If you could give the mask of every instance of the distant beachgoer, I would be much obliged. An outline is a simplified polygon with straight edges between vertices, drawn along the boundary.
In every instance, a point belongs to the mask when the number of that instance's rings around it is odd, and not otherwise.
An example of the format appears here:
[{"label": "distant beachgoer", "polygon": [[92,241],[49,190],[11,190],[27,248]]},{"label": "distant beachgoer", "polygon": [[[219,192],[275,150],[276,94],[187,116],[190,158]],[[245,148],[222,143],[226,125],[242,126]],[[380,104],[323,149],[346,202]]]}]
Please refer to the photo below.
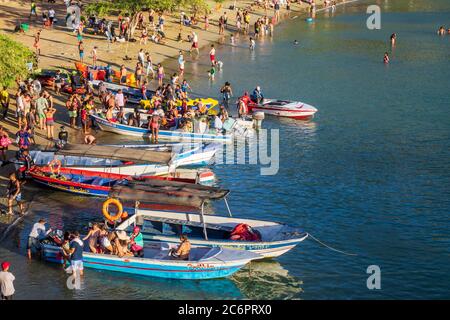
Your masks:
[{"label": "distant beachgoer", "polygon": [[37,17],[37,9],[36,2],[33,0],[32,0],[30,6],[30,14],[29,16],[30,20],[32,15],[33,15]]},{"label": "distant beachgoer", "polygon": [[97,245],[98,239],[100,235],[100,229],[97,223],[94,223],[88,233],[82,240],[85,241],[89,239],[89,247],[92,253],[97,253]]},{"label": "distant beachgoer", "polygon": [[120,71],[120,84],[126,84],[127,80],[127,70],[125,66],[123,65],[122,64]]},{"label": "distant beachgoer", "polygon": [[78,45],[78,49],[79,53],[80,61],[82,64],[84,61],[84,48],[83,43],[81,40]]},{"label": "distant beachgoer", "polygon": [[298,45],[299,44],[298,40],[294,40],[294,45]]},{"label": "distant beachgoer", "polygon": [[396,43],[396,39],[397,39],[396,33],[393,33],[390,37],[391,46],[394,47]]},{"label": "distant beachgoer", "polygon": [[158,143],[159,129],[159,124],[160,116],[158,115],[153,115],[151,118],[149,125],[150,125],[151,135],[151,139],[155,142],[153,143]]},{"label": "distant beachgoer", "polygon": [[56,111],[56,109],[49,106],[44,112],[46,118],[45,125],[46,123],[47,133],[47,139],[54,139],[54,123],[55,123],[54,119],[54,115]]},{"label": "distant beachgoer", "polygon": [[97,52],[97,46],[94,46],[94,47],[91,52],[93,64],[93,66],[97,66],[98,53]]},{"label": "distant beachgoer", "polygon": [[181,50],[179,52],[178,60],[180,75],[180,77],[183,77],[184,73],[185,66],[185,62],[183,54]]},{"label": "distant beachgoer", "polygon": [[193,30],[192,33],[192,45],[190,51],[190,52],[195,51],[196,51],[198,55],[199,53],[199,47],[198,40],[198,36]]},{"label": "distant beachgoer", "polygon": [[385,64],[387,64],[391,61],[390,60],[388,52],[385,52],[383,60]]},{"label": "distant beachgoer", "polygon": [[157,72],[158,81],[158,85],[161,86],[163,85],[164,74],[164,70],[163,66],[159,63],[158,65]]},{"label": "distant beachgoer", "polygon": [[440,26],[440,27],[437,32],[438,35],[445,35],[446,32],[444,26]]},{"label": "distant beachgoer", "polygon": [[216,71],[215,66],[212,66],[210,70],[208,71],[208,75],[211,80],[214,80],[215,79],[215,75]]},{"label": "distant beachgoer", "polygon": [[224,85],[220,90],[221,93],[223,98],[223,103],[224,105],[228,110],[229,106],[229,102],[233,94],[232,88],[230,82],[226,81]]},{"label": "distant beachgoer", "polygon": [[255,44],[256,45],[255,41],[251,36],[250,39],[250,44],[249,48],[252,52],[255,48]]},{"label": "distant beachgoer", "polygon": [[5,261],[1,263],[1,267],[2,271],[0,271],[0,288],[1,298],[0,300],[12,300],[15,290],[13,283],[15,279],[14,275],[10,272],[9,273],[10,263],[6,261]]},{"label": "distant beachgoer", "polygon": [[10,97],[6,86],[3,86],[3,88],[1,92],[0,93],[0,104],[2,111],[1,109],[0,115],[1,115],[4,121],[5,119],[6,121],[9,108],[10,101]]},{"label": "distant beachgoer", "polygon": [[211,65],[215,65],[216,63],[215,54],[216,50],[214,46],[214,44],[212,44],[211,47],[211,49],[209,53],[211,64]]},{"label": "distant beachgoer", "polygon": [[41,30],[38,30],[35,35],[34,38],[34,42],[33,47],[35,48],[37,56],[40,56],[41,53],[40,48],[40,36]]}]

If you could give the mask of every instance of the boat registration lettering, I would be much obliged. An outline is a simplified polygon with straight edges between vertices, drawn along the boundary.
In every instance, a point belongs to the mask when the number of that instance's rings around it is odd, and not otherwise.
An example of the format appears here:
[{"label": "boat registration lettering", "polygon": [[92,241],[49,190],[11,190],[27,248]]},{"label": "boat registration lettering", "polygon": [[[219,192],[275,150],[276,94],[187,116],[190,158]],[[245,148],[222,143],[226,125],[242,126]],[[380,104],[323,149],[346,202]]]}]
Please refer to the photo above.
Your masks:
[{"label": "boat registration lettering", "polygon": [[200,263],[194,264],[190,263],[187,265],[189,269],[196,270],[201,270],[214,269],[214,265],[206,263]]}]

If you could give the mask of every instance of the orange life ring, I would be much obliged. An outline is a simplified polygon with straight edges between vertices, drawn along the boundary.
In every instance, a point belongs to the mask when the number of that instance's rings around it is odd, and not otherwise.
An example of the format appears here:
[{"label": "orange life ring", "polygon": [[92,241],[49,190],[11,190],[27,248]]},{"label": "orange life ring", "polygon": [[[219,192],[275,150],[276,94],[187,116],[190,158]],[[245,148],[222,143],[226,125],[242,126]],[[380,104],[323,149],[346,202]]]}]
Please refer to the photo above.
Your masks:
[{"label": "orange life ring", "polygon": [[[109,198],[111,199],[108,199],[103,203],[102,212],[105,218],[109,220],[110,221],[115,221],[119,219],[122,216],[123,212],[123,206],[121,202],[117,199]],[[118,209],[118,213],[112,216],[109,212],[109,205],[112,204]]]},{"label": "orange life ring", "polygon": [[[52,174],[55,174],[55,171],[58,176],[60,174],[61,166],[62,165],[61,161],[55,158],[55,159],[52,160],[48,165]],[[56,164],[56,168],[55,170],[55,166]]]}]

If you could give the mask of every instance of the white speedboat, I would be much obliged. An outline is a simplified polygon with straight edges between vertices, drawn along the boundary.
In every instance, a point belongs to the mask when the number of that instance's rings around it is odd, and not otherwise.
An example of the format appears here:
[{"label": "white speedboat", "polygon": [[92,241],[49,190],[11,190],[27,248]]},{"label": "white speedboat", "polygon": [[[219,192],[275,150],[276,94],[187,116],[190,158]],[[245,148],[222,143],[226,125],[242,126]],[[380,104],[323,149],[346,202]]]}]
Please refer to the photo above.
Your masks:
[{"label": "white speedboat", "polygon": [[281,117],[285,117],[298,120],[309,120],[313,118],[315,114],[318,110],[314,107],[305,103],[299,101],[295,101],[272,99],[264,99],[262,103],[258,104],[251,102],[248,105],[249,110],[254,112],[259,111],[263,111],[265,114],[275,116]]}]

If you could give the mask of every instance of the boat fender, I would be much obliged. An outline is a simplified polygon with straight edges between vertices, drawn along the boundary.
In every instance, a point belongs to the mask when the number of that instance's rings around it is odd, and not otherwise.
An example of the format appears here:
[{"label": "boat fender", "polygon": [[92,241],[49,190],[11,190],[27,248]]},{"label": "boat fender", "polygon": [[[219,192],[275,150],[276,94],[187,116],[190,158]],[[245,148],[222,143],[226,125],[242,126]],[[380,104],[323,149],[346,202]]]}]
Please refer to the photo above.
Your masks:
[{"label": "boat fender", "polygon": [[[122,217],[123,212],[123,206],[121,202],[117,199],[109,198],[111,199],[108,199],[103,203],[102,212],[105,218],[111,221],[115,221]],[[118,210],[117,214],[113,215],[112,216],[109,212],[109,206],[110,204],[115,205]]]},{"label": "boat fender", "polygon": [[60,175],[61,165],[62,165],[61,161],[55,158],[55,159],[52,160],[48,165],[52,174]]}]

